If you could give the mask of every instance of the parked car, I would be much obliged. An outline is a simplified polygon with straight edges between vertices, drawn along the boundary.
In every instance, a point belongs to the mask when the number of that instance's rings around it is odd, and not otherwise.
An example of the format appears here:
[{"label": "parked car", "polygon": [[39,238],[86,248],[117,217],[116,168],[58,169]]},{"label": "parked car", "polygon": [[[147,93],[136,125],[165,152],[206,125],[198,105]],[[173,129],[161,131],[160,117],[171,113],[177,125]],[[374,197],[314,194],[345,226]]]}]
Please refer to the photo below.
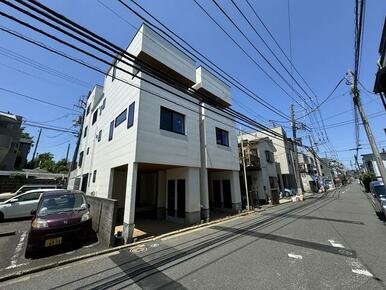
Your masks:
[{"label": "parked car", "polygon": [[292,189],[285,188],[284,191],[284,196],[287,197],[296,196],[296,192]]},{"label": "parked car", "polygon": [[12,193],[13,192],[9,192],[1,193],[0,196],[0,202],[3,201],[10,199],[13,197],[22,193],[24,193],[31,190],[42,189],[54,189],[63,188],[59,185],[55,184],[28,184],[21,186],[18,190]]},{"label": "parked car", "polygon": [[383,214],[386,218],[386,188],[383,182],[377,181],[372,181],[374,182],[370,182],[370,191],[372,194],[375,206],[376,211],[381,214]]},{"label": "parked car", "polygon": [[27,217],[31,217],[31,210],[36,209],[42,192],[56,190],[54,189],[36,189],[32,190],[20,194],[12,198],[0,203],[0,221],[6,219]]},{"label": "parked car", "polygon": [[92,233],[92,222],[91,217],[84,193],[80,191],[57,190],[44,192],[40,199],[37,209],[32,211],[33,217],[27,243],[26,256],[27,258],[42,249],[51,248],[71,244],[75,242],[82,242],[88,239]]}]

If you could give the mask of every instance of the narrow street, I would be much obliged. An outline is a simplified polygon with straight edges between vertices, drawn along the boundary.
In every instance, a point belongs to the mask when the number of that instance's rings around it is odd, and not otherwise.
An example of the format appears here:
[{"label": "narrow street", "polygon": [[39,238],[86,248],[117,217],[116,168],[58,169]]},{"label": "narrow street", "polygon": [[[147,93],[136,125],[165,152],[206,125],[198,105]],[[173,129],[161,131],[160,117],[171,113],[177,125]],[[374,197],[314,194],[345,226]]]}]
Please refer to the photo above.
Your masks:
[{"label": "narrow street", "polygon": [[23,277],[3,283],[2,289],[20,289],[28,285],[28,289],[117,289],[121,288],[210,289],[218,288],[231,289],[386,289],[386,273],[384,265],[386,258],[386,225],[375,213],[367,197],[356,183],[339,190],[310,198],[302,203],[291,203],[267,210],[260,214],[255,214],[174,237],[157,242],[153,242],[134,248],[87,260]]}]

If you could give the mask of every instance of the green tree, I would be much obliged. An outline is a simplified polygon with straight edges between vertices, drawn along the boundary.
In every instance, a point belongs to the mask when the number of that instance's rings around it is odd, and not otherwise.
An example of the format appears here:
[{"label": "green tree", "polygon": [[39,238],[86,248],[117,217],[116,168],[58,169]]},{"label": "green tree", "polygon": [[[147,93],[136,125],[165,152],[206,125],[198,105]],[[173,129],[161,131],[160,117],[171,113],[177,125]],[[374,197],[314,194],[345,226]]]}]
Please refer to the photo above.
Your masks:
[{"label": "green tree", "polygon": [[42,153],[37,156],[34,162],[36,166],[46,170],[50,172],[53,172],[55,167],[55,162],[53,159],[53,155],[54,154],[46,152],[48,153]]},{"label": "green tree", "polygon": [[60,159],[62,160],[57,161],[54,167],[54,168],[53,172],[56,173],[64,173],[68,172],[68,165],[65,159]]},{"label": "green tree", "polygon": [[368,172],[363,173],[360,179],[361,179],[362,182],[365,188],[366,192],[368,192],[370,191],[370,187],[369,186],[370,182],[374,180],[375,179],[375,175],[371,172],[367,171]]}]

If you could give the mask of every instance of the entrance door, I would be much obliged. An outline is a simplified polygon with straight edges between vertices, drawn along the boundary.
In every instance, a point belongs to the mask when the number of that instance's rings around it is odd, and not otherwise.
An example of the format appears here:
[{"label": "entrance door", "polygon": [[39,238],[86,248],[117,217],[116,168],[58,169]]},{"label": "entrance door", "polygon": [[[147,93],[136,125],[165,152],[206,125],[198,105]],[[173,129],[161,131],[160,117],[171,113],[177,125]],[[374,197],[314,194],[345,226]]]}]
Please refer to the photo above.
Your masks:
[{"label": "entrance door", "polygon": [[221,187],[220,180],[214,180],[213,183],[213,195],[214,201],[213,206],[219,208],[221,207]]},{"label": "entrance door", "polygon": [[224,180],[222,181],[223,189],[223,194],[224,204],[224,208],[232,208],[231,188],[230,184],[230,180]]},{"label": "entrance door", "polygon": [[82,181],[81,190],[82,192],[86,193],[88,182],[88,174],[84,174],[82,177]]},{"label": "entrance door", "polygon": [[175,180],[168,180],[168,193],[167,191],[168,197],[168,215],[173,216],[175,216]]},{"label": "entrance door", "polygon": [[183,179],[179,179],[181,180],[177,180],[177,217],[181,218],[185,218],[185,180]]}]

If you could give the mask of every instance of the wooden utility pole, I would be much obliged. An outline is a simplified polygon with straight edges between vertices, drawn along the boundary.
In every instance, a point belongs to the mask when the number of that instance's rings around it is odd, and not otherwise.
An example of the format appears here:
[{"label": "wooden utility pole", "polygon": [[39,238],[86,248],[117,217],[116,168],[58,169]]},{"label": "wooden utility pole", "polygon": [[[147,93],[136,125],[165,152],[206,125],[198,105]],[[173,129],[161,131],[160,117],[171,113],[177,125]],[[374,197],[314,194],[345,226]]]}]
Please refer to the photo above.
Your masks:
[{"label": "wooden utility pole", "polygon": [[317,159],[316,153],[313,146],[312,140],[310,135],[308,135],[310,145],[311,149],[315,164],[317,171],[318,179],[319,181],[320,174],[321,176],[320,172]]},{"label": "wooden utility pole", "polygon": [[36,154],[40,139],[42,131],[42,128],[40,128],[37,139],[33,154],[32,159],[33,162],[35,159]]},{"label": "wooden utility pole", "polygon": [[300,173],[299,166],[298,154],[297,143],[296,131],[297,131],[295,116],[294,106],[292,103],[291,108],[291,124],[293,136],[294,157],[295,177],[297,185],[297,192],[299,193],[303,193],[304,191]]},{"label": "wooden utility pole", "polygon": [[70,144],[69,142],[67,147],[66,154],[66,158],[65,156],[66,166],[68,162],[68,157],[70,148]]},{"label": "wooden utility pole", "polygon": [[351,71],[349,71],[349,75],[351,78],[351,91],[353,99],[354,104],[358,111],[361,117],[363,125],[369,141],[376,162],[382,179],[385,185],[386,183],[386,170],[384,166],[383,161],[380,154],[378,149],[370,126],[365,112],[361,101],[360,94],[358,87],[356,83],[356,79]]}]

